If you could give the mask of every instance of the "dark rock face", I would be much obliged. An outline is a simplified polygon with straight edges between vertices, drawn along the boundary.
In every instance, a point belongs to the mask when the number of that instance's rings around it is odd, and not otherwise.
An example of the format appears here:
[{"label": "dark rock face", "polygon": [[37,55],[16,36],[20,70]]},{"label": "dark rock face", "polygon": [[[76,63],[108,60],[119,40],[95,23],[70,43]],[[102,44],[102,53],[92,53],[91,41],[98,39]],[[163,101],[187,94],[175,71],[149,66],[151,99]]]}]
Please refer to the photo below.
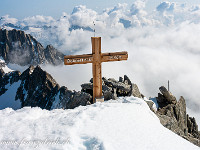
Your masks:
[{"label": "dark rock face", "polygon": [[0,62],[0,68],[2,68],[6,66],[5,62]]},{"label": "dark rock face", "polygon": [[186,104],[185,99],[181,96],[178,102],[177,102],[175,97],[164,87],[163,86],[159,88],[161,92],[160,94],[159,92],[157,99],[159,107],[156,113],[156,114],[159,118],[162,125],[171,130],[177,134],[188,140],[198,146],[200,146],[200,135],[198,130],[198,126],[196,122],[195,118],[189,117],[189,116],[186,112]]},{"label": "dark rock face", "polygon": [[17,71],[8,73],[4,73],[2,69],[0,69],[0,98],[5,92],[9,92],[7,88],[5,87],[9,84],[13,85],[12,84],[16,82],[20,81],[20,83],[19,87],[16,87],[17,89],[15,100],[19,100],[21,103],[21,107],[27,106],[36,107],[36,106],[41,108],[50,110],[51,109],[61,108],[66,109],[71,109],[81,105],[87,105],[88,101],[90,101],[92,97],[88,94],[83,92],[77,92],[68,90],[66,87],[60,87],[57,83],[52,77],[51,75],[44,71],[38,66],[37,67],[31,66],[30,67],[21,74],[21,73]]},{"label": "dark rock face", "polygon": [[20,86],[17,91],[16,99],[20,99],[22,103],[22,107],[26,106],[30,106],[34,107],[36,106],[47,109],[50,109],[55,95],[58,92],[59,86],[56,82],[51,76],[51,75],[44,71],[38,66],[35,68],[32,66],[31,65],[21,76],[21,82]]},{"label": "dark rock face", "polygon": [[51,109],[56,109],[60,108],[65,109],[72,109],[76,107],[81,105],[82,106],[86,106],[88,102],[90,102],[92,98],[89,94],[82,92],[71,91],[67,89],[67,88],[63,86],[63,87],[60,88],[59,91],[56,96],[55,101],[54,101],[52,106]]},{"label": "dark rock face", "polygon": [[158,89],[162,92],[160,93],[158,93],[157,102],[158,100],[159,107],[163,107],[168,105],[169,104],[176,104],[176,98],[163,86],[162,86]]},{"label": "dark rock face", "polygon": [[11,63],[18,64],[23,66],[28,65],[48,64],[57,65],[63,63],[64,54],[61,54],[63,53],[57,51],[53,46],[49,45],[45,48],[35,39],[30,35],[25,33],[24,31],[16,30],[15,29],[10,31],[0,29],[0,54],[4,59],[6,63]]},{"label": "dark rock face", "polygon": [[[141,98],[142,96],[136,84],[133,84],[130,80],[125,74],[123,79],[121,76],[118,81],[112,78],[107,79],[103,77],[102,80],[102,91],[104,98],[104,100],[115,99],[120,96],[133,96]],[[93,95],[93,81],[91,78],[90,82],[92,83],[86,83],[81,85],[82,89],[82,91],[91,94],[89,95]]]},{"label": "dark rock face", "polygon": [[9,73],[5,73],[2,68],[1,70],[0,68],[0,96],[5,93],[8,89],[7,90],[6,85],[10,84],[10,85],[14,83],[19,81],[21,73],[18,71],[14,71]]}]

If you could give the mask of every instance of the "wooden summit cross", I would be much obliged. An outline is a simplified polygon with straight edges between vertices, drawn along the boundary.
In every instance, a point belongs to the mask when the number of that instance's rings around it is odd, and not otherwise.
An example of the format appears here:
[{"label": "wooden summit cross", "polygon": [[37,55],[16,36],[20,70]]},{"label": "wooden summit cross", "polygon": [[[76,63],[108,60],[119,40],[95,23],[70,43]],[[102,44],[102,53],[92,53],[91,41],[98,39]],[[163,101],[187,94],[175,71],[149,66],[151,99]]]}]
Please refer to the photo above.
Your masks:
[{"label": "wooden summit cross", "polygon": [[101,37],[91,37],[92,45],[92,54],[76,55],[72,55],[64,56],[64,64],[67,65],[81,64],[92,63],[93,77],[93,103],[97,102],[98,101],[104,101],[104,99],[102,97],[102,80],[101,63],[103,62],[116,61],[127,60],[128,58],[128,54],[126,51],[122,52],[106,53],[101,53]]}]

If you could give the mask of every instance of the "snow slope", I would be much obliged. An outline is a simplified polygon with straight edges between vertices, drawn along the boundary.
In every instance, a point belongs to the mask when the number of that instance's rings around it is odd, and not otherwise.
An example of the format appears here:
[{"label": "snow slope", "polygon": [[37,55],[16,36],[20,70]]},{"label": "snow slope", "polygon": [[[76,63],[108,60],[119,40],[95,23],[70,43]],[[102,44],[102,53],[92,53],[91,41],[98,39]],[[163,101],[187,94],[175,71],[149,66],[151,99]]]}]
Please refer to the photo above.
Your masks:
[{"label": "snow slope", "polygon": [[0,111],[0,139],[1,149],[17,149],[24,150],[29,149],[76,150],[152,150],[194,150],[199,148],[180,137],[164,127],[160,124],[159,120],[153,112],[151,112],[146,103],[141,99],[133,97],[123,98],[123,97],[116,100],[111,100],[107,102],[95,104],[87,106],[82,106],[72,110],[64,110],[60,109],[49,111],[38,108],[31,108],[27,107],[15,111],[10,108],[5,109]]},{"label": "snow slope", "polygon": [[15,100],[15,98],[17,90],[21,83],[21,81],[19,81],[12,84],[12,85],[10,84],[6,85],[7,90],[8,89],[4,94],[0,96],[0,110],[5,108],[9,107],[16,110],[16,109],[20,109],[21,108],[21,104],[20,100]]},{"label": "snow slope", "polygon": [[[7,65],[4,66],[6,67],[0,67],[1,68],[2,68],[5,73],[9,73],[10,72],[14,70],[11,70],[11,69],[7,67]],[[5,63],[4,59],[1,57],[0,58],[0,63]]]}]

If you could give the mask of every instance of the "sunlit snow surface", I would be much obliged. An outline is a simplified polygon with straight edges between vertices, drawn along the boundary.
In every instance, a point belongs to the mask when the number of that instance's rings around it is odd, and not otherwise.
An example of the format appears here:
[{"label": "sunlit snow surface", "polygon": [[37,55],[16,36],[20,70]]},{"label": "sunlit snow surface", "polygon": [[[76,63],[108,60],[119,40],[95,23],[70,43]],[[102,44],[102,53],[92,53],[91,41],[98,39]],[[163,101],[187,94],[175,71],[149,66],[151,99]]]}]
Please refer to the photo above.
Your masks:
[{"label": "sunlit snow surface", "polygon": [[[10,72],[14,70],[11,70],[11,69],[6,66],[8,65],[3,66],[5,67],[0,67],[1,68],[2,68],[5,73],[9,73]],[[0,64],[4,64],[5,62],[1,56],[0,57]]]},{"label": "sunlit snow surface", "polygon": [[[123,98],[123,97],[116,100],[111,100],[107,102],[94,104],[87,106],[83,106],[70,110],[64,110],[60,109],[49,111],[38,108],[25,108],[15,111],[9,108],[0,111],[0,133],[1,149],[18,149],[22,150],[31,149],[41,149],[77,150],[141,150],[167,150],[171,149],[180,150],[190,150],[199,149],[199,148],[165,128],[160,124],[159,120],[153,112],[151,112],[144,100],[133,97]],[[48,144],[48,140],[66,141],[58,144]],[[5,140],[13,140],[14,144],[4,144]],[[46,142],[36,144],[36,141],[46,141]]]}]

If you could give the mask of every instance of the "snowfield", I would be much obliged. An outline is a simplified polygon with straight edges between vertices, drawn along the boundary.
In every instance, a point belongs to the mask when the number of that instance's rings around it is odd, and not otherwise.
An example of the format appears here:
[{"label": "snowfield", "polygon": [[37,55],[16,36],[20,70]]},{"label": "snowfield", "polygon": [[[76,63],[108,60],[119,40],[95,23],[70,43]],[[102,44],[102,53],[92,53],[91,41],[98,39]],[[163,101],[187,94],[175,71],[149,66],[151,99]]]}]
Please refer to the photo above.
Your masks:
[{"label": "snowfield", "polygon": [[13,149],[28,150],[26,149],[59,150],[192,150],[199,149],[198,147],[189,142],[162,126],[157,117],[148,107],[144,100],[133,97],[122,97],[117,100],[111,100],[106,102],[93,104],[86,106],[81,106],[71,110],[67,110],[57,109],[49,111],[38,108],[34,108],[26,107],[15,111],[14,109],[8,108],[0,111],[0,143],[1,149],[8,150]]}]

